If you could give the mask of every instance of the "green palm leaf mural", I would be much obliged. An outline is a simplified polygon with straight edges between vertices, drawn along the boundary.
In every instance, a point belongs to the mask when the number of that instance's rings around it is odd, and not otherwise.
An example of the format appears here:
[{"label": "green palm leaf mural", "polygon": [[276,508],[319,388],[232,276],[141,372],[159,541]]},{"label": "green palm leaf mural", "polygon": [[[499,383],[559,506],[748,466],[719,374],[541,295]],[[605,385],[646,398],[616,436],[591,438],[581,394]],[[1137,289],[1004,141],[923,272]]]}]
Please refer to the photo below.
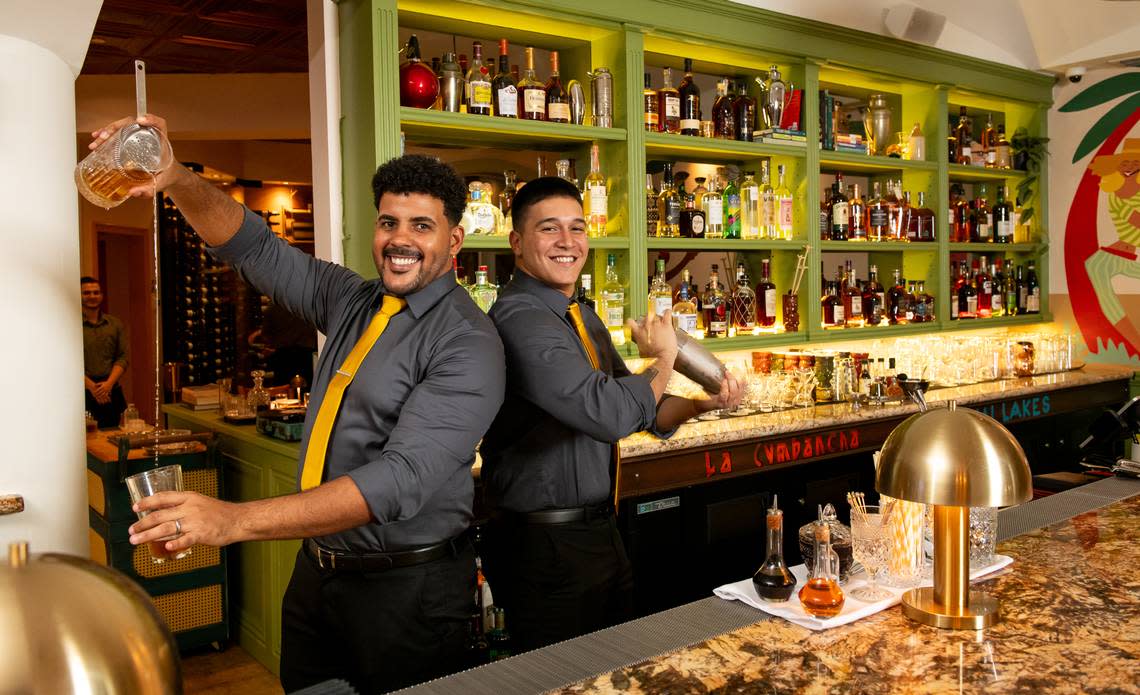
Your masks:
[{"label": "green palm leaf mural", "polygon": [[1072,162],[1076,163],[1095,150],[1103,143],[1126,116],[1140,107],[1140,72],[1130,72],[1111,77],[1091,86],[1060,107],[1060,112],[1075,112],[1098,106],[1131,94],[1129,98],[1116,105],[1105,114],[1091,127],[1074,152]]}]

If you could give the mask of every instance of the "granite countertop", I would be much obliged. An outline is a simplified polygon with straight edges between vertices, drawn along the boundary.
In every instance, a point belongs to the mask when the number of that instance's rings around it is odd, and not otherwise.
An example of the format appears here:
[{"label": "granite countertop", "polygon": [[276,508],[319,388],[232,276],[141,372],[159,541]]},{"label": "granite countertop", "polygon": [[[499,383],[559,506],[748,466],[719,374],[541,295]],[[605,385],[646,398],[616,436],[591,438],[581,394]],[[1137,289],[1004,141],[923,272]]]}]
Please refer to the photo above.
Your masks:
[{"label": "granite countertop", "polygon": [[[823,405],[710,421],[684,423],[670,439],[662,440],[643,431],[620,440],[620,449],[622,457],[636,457],[772,436],[784,433],[908,416],[919,411],[917,405],[908,403],[864,406],[856,410],[848,403]],[[930,405],[954,399],[961,405],[1028,396],[1033,394],[1132,378],[1133,370],[1126,367],[1090,364],[1074,371],[938,389],[928,392],[927,400]]]},{"label": "granite countertop", "polygon": [[707,641],[566,687],[561,693],[695,693],[699,692],[924,693],[1135,693],[1140,692],[1140,559],[1140,497],[1134,497],[998,544],[998,552],[1015,558],[1012,567],[997,576],[974,585],[1000,598],[1003,620],[991,628],[977,632],[940,630],[909,621],[897,606],[860,621],[818,633],[757,612],[758,622]]}]

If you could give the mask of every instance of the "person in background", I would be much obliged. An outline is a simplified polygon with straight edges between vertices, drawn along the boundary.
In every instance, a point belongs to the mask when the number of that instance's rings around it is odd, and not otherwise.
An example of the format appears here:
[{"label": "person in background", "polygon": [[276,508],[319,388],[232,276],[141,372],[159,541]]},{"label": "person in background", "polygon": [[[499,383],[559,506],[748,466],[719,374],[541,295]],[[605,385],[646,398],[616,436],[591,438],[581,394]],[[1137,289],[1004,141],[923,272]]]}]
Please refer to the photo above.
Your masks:
[{"label": "person in background", "polygon": [[[379,278],[369,280],[344,267],[312,258],[271,233],[263,219],[178,163],[159,175],[154,186],[168,195],[216,257],[230,263],[248,283],[328,337],[316,368],[300,449],[297,493],[236,504],[189,492],[163,492],[139,501],[135,510],[149,513],[130,527],[130,542],[136,545],[182,534],[164,545],[171,552],[200,543],[218,547],[242,541],[304,539],[282,605],[281,682],[287,692],[342,678],[362,693],[388,692],[462,668],[469,616],[474,612],[475,558],[467,531],[472,517],[474,448],[502,403],[505,379],[502,344],[491,322],[455,280],[451,267],[465,236],[459,221],[466,202],[466,189],[456,171],[434,158],[409,154],[380,165],[372,180],[377,215],[371,245]],[[124,119],[96,132],[95,147],[132,119]],[[165,121],[149,115],[140,121],[165,130]],[[152,195],[148,185],[131,191],[136,195]]]},{"label": "person in background", "polygon": [[670,314],[647,316],[643,322],[629,324],[642,356],[656,360],[640,374],[632,374],[619,356],[602,321],[594,311],[582,310],[574,299],[576,282],[588,256],[589,247],[579,190],[572,184],[555,176],[534,179],[520,190],[512,205],[513,230],[508,238],[516,259],[516,272],[490,311],[506,350],[508,384],[505,402],[483,440],[481,477],[492,518],[485,535],[483,567],[498,606],[504,607],[516,652],[536,648],[625,621],[633,616],[633,575],[616,523],[614,508],[619,439],[643,429],[668,438],[680,423],[709,410],[735,407],[741,401],[741,386],[733,376],[726,377],[717,397],[697,401],[665,394],[678,348]]},{"label": "person in background", "polygon": [[85,398],[86,408],[96,420],[100,428],[112,428],[120,425],[120,418],[127,404],[119,382],[128,364],[128,340],[124,324],[116,317],[102,312],[103,293],[99,280],[90,276],[80,277],[83,329]]}]

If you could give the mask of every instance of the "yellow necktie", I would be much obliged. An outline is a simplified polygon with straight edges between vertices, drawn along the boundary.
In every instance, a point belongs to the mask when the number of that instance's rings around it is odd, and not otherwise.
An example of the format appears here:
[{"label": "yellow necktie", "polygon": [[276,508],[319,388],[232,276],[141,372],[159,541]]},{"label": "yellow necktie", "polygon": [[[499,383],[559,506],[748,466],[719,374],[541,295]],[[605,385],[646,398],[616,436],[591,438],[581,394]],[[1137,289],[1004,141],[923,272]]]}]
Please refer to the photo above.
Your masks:
[{"label": "yellow necktie", "polygon": [[[568,309],[571,320],[583,345],[592,368],[599,369],[600,362],[594,344],[589,336],[581,314],[580,305],[576,302],[571,302]],[[613,489],[613,503],[616,516],[619,491],[620,455],[618,443],[612,444],[612,454],[610,466],[610,472]]]},{"label": "yellow necktie", "polygon": [[334,374],[327,388],[318,411],[309,439],[302,470],[301,483],[302,490],[307,490],[321,485],[329,440],[345,391],[352,381],[363,360],[385,329],[391,318],[406,306],[405,299],[384,295],[382,305],[341,366]]}]

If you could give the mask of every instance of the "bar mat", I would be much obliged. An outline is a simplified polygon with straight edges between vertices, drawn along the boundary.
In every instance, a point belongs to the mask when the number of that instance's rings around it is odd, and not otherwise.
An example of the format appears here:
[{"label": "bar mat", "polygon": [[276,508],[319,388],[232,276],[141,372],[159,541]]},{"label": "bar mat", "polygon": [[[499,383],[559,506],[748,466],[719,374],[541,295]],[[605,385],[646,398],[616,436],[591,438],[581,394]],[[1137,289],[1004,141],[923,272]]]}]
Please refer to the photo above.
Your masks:
[{"label": "bar mat", "polygon": [[999,511],[997,538],[999,542],[1069,519],[1080,514],[1107,506],[1115,502],[1140,494],[1140,480],[1121,477],[1111,477]]}]

